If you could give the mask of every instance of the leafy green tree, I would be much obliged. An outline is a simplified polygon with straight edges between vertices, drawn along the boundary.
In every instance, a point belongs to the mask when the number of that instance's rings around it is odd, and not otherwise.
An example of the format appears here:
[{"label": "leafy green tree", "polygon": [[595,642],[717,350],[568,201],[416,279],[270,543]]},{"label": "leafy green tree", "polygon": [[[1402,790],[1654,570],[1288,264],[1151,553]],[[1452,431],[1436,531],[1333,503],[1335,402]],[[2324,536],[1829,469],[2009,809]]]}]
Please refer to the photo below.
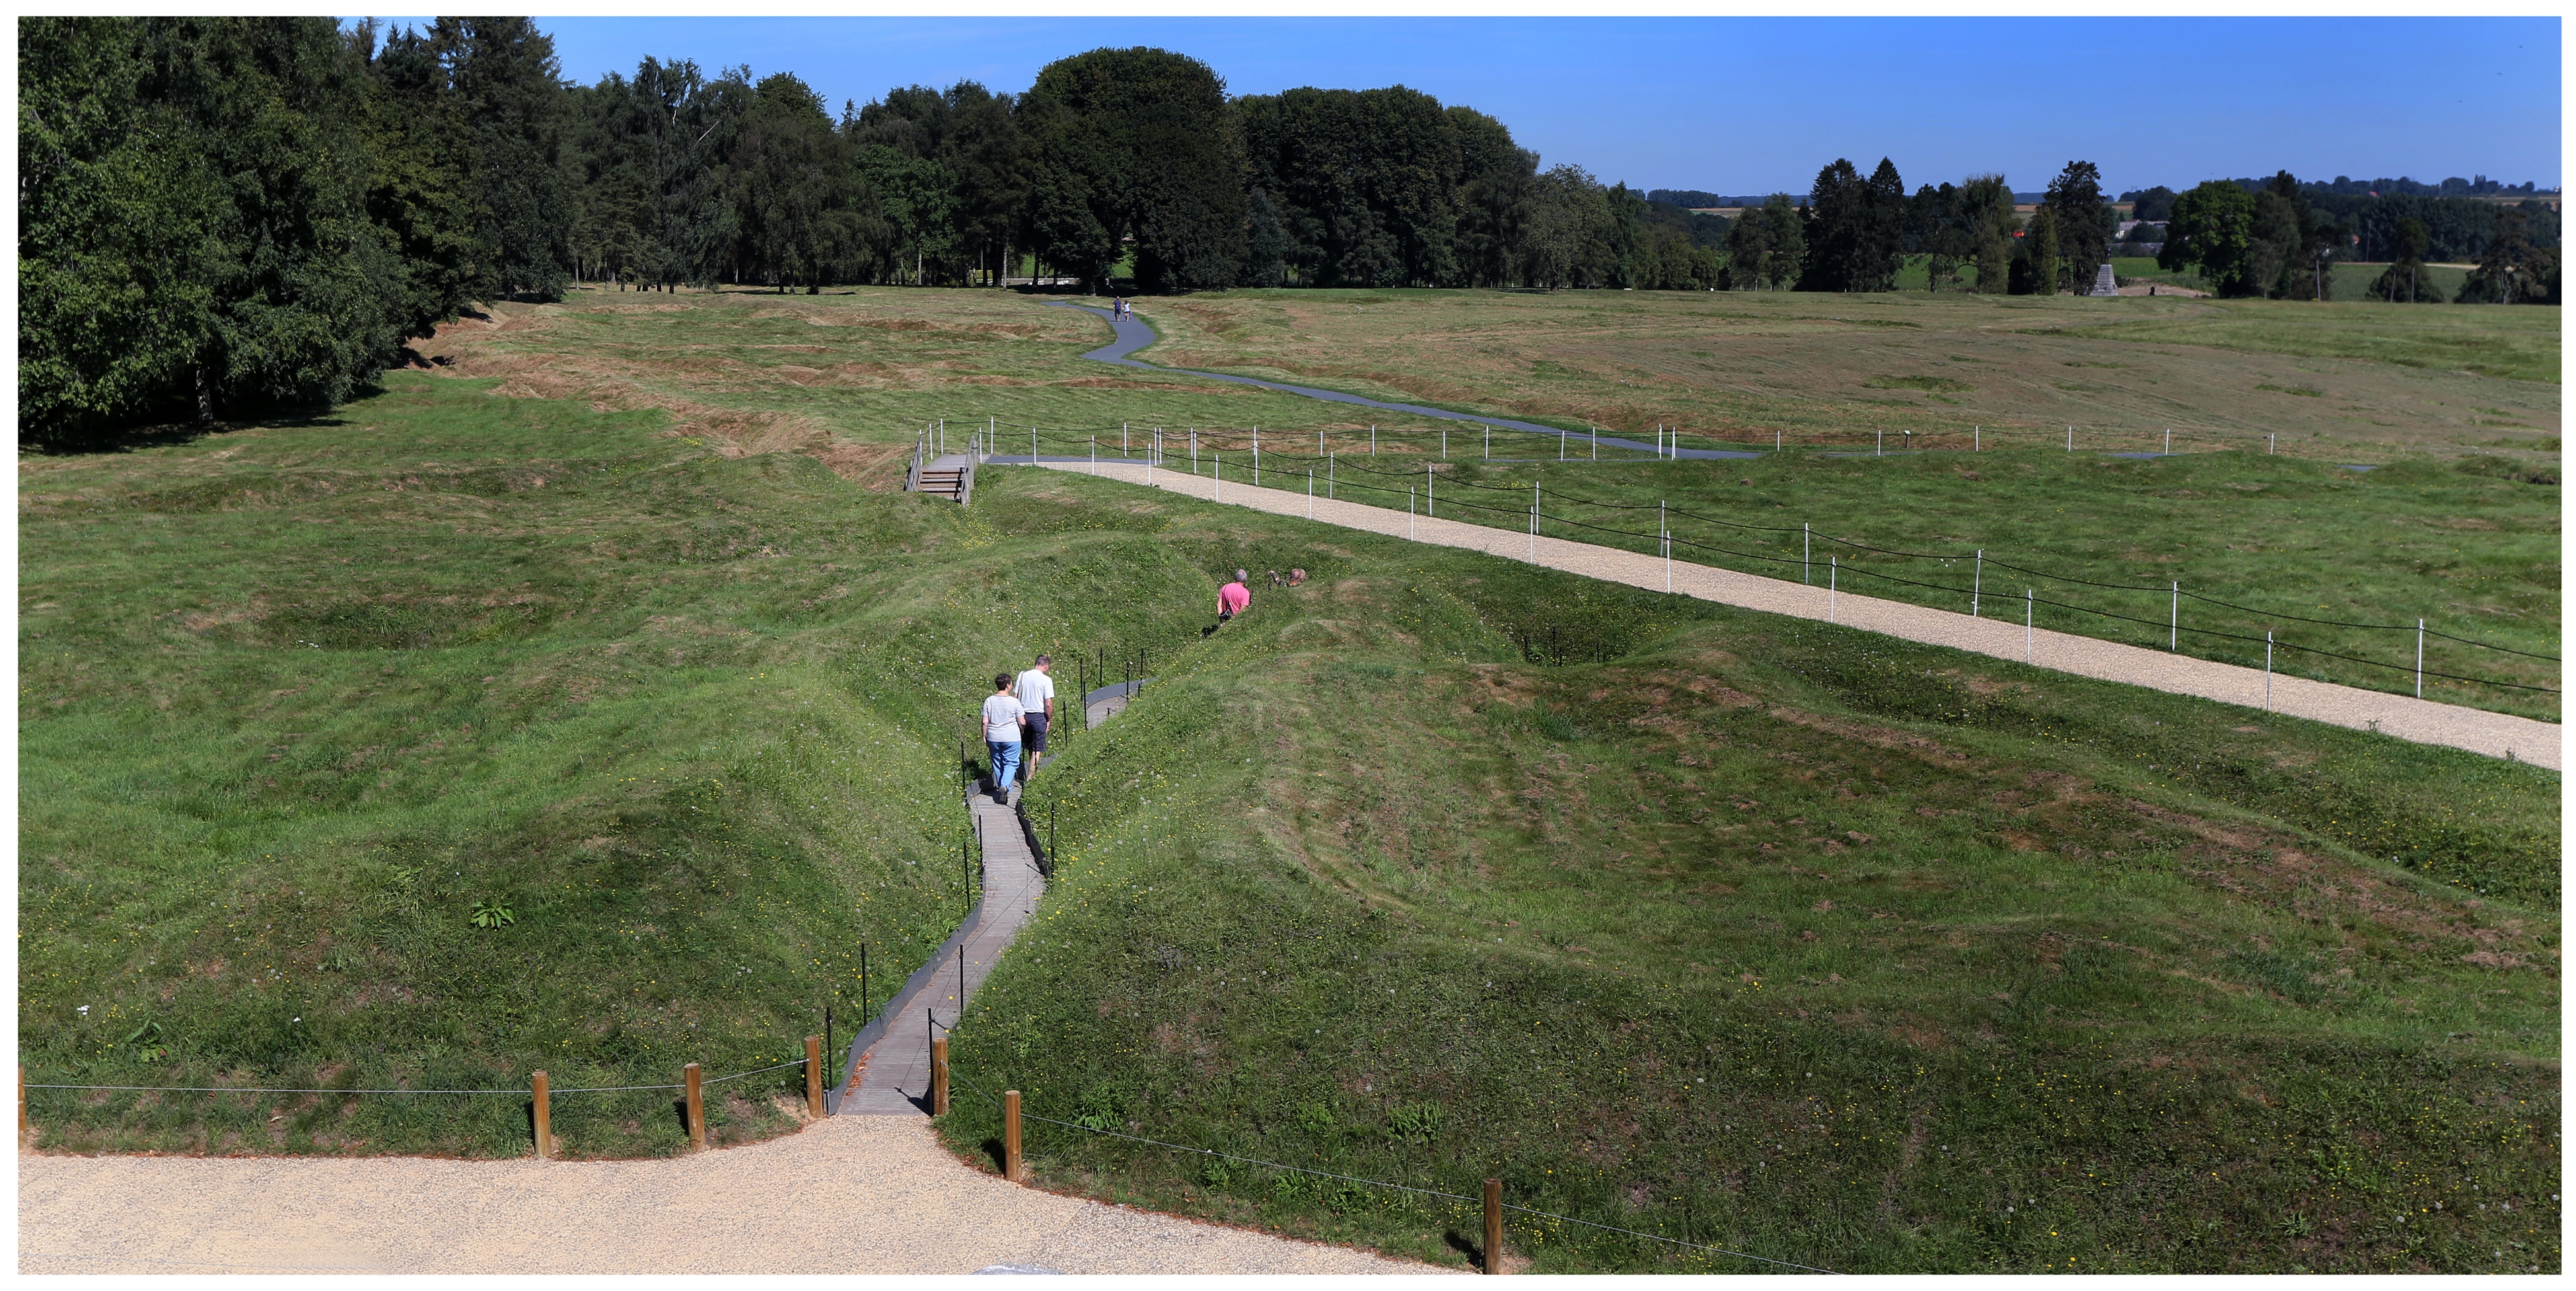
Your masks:
[{"label": "leafy green tree", "polygon": [[365,387],[394,357],[426,301],[403,258],[400,235],[370,220],[367,203],[375,167],[359,125],[368,84],[365,59],[327,18],[29,18],[20,25],[20,434],[39,443],[69,444],[127,422],[189,412],[208,420],[230,405],[327,405]]},{"label": "leafy green tree", "polygon": [[2424,278],[2424,259],[2431,238],[2427,226],[2420,219],[2408,218],[2398,222],[2393,233],[2397,259],[2366,289],[2365,298],[2398,303],[2442,303],[2440,290]]},{"label": "leafy green tree", "polygon": [[2160,222],[2170,219],[2176,194],[2168,187],[2159,185],[2145,190],[2123,195],[2123,199],[2133,202],[2131,218],[2139,221]]},{"label": "leafy green tree", "polygon": [[1251,96],[1235,101],[1252,187],[1268,193],[1278,209],[1281,231],[1296,243],[1289,254],[1304,281],[1320,286],[1452,285],[1462,277],[1456,256],[1464,153],[1459,122],[1430,96],[1400,86],[1367,91],[1295,89],[1273,96]]},{"label": "leafy green tree", "polygon": [[2555,270],[2554,259],[2534,248],[2527,233],[2527,217],[2520,210],[2506,209],[2498,213],[2494,231],[2476,269],[2463,284],[2457,299],[2459,303],[2532,303],[2549,299],[2554,295],[2549,281]]},{"label": "leafy green tree", "polygon": [[1739,289],[1785,289],[1800,278],[1805,254],[1804,217],[1787,194],[1774,193],[1759,206],[1742,213],[1729,230],[1727,285]]},{"label": "leafy green tree", "polygon": [[2091,280],[2097,266],[2105,262],[2116,221],[2116,209],[2105,200],[2095,163],[2071,160],[2046,189],[2044,205],[2051,213],[2058,248],[2069,275],[2079,290]]},{"label": "leafy green tree", "polygon": [[2003,294],[2010,290],[2019,222],[2012,193],[2004,176],[1998,174],[1971,176],[1960,190],[1957,220],[1968,232],[1977,274],[1974,290],[1982,294]]},{"label": "leafy green tree", "polygon": [[856,160],[857,175],[894,231],[904,259],[909,262],[909,280],[914,285],[927,285],[928,265],[934,256],[946,255],[952,248],[955,178],[935,159],[907,156],[884,144],[860,147]]},{"label": "leafy green tree", "polygon": [[1838,159],[1820,170],[1811,189],[1801,290],[1813,291],[1883,291],[1892,286],[1901,258],[1907,204],[1900,177],[1890,161],[1883,158],[1870,178],[1864,180],[1849,159]]},{"label": "leafy green tree", "polygon": [[2250,230],[2249,271],[2252,286],[2267,296],[2289,296],[2297,294],[2294,278],[2303,276],[2305,253],[2308,242],[2307,205],[2299,193],[2295,179],[2284,170],[2254,194],[2254,212]]},{"label": "leafy green tree", "polygon": [[2262,284],[2256,275],[2253,257],[2255,198],[2231,181],[2207,181],[2177,196],[2163,247],[2158,258],[2161,268],[2179,270],[2196,265],[2219,296],[2236,297],[2259,294]]},{"label": "leafy green tree", "polygon": [[1522,278],[1531,285],[1553,288],[1598,288],[1624,284],[1617,281],[1624,267],[1619,258],[1615,211],[1610,193],[1587,170],[1571,164],[1560,164],[1537,176]]},{"label": "leafy green tree", "polygon": [[1461,105],[1445,108],[1459,152],[1457,194],[1453,202],[1458,215],[1457,236],[1453,256],[1463,286],[1501,286],[1514,281],[1514,268],[1531,216],[1539,158],[1535,153],[1517,146],[1507,128],[1494,118]]},{"label": "leafy green tree", "polygon": [[1243,155],[1221,79],[1203,62],[1161,49],[1098,49],[1044,67],[1025,99],[1036,160],[1032,220],[1052,259],[1099,283],[1119,257],[1121,236],[1133,236],[1139,285],[1150,292],[1229,287],[1243,271],[1247,217]]}]

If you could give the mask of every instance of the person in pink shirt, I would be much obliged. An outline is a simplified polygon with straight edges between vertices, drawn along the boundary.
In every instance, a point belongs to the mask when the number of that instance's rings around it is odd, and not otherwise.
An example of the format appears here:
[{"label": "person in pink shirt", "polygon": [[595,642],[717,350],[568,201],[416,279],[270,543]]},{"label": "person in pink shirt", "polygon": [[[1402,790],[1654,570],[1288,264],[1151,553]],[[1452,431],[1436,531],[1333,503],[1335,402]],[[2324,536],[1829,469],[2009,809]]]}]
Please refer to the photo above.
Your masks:
[{"label": "person in pink shirt", "polygon": [[1249,575],[1247,570],[1238,569],[1235,573],[1234,580],[1219,588],[1217,605],[1220,624],[1247,611],[1251,597],[1247,584]]}]

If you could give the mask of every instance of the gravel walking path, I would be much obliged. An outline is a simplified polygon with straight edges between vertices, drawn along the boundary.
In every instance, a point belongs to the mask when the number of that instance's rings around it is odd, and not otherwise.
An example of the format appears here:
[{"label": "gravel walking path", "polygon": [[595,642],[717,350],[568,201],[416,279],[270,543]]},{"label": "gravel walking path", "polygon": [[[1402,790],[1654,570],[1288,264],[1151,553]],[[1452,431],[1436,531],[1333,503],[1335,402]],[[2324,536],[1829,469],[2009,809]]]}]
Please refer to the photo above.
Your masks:
[{"label": "gravel walking path", "polygon": [[[2022,622],[1943,611],[1558,538],[1538,536],[1247,484],[1129,461],[1042,464],[1045,468],[1092,474],[1277,514],[1308,516],[1321,523],[1477,551],[1618,583],[1867,630],[2080,675],[2199,697],[2357,729],[2561,769],[2560,726],[2526,718],[2300,678],[2044,629],[2025,632]],[[1999,594],[1992,601],[2002,614],[2021,608]]]},{"label": "gravel walking path", "polygon": [[936,1140],[926,1119],[842,1115],[764,1143],[665,1160],[603,1162],[465,1161],[400,1158],[355,1159],[20,1156],[18,1219],[20,1273],[875,1274],[961,1274],[1003,1264],[1087,1274],[1332,1274],[1449,1272],[1361,1251],[1290,1240],[1048,1193],[1006,1182],[955,1160]]}]

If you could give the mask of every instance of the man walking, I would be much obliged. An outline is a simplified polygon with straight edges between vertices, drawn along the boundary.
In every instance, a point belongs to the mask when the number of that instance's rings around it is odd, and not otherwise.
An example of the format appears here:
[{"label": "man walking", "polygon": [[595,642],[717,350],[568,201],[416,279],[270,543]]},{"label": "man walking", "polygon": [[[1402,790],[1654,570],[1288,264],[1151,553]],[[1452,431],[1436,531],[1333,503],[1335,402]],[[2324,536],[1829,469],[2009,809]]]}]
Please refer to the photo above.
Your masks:
[{"label": "man walking", "polygon": [[984,702],[982,713],[994,803],[1006,805],[1021,754],[1020,736],[1024,710],[1012,694],[1013,679],[1010,673],[997,673],[994,678],[995,692]]},{"label": "man walking", "polygon": [[1036,657],[1033,667],[1019,674],[1013,685],[1014,696],[1024,710],[1022,741],[1023,768],[1021,782],[1032,780],[1047,746],[1048,727],[1054,714],[1055,694],[1051,676],[1051,656],[1041,653]]},{"label": "man walking", "polygon": [[1247,570],[1239,569],[1234,573],[1234,580],[1221,587],[1218,594],[1218,615],[1220,624],[1247,611],[1251,597],[1247,584],[1249,575]]}]

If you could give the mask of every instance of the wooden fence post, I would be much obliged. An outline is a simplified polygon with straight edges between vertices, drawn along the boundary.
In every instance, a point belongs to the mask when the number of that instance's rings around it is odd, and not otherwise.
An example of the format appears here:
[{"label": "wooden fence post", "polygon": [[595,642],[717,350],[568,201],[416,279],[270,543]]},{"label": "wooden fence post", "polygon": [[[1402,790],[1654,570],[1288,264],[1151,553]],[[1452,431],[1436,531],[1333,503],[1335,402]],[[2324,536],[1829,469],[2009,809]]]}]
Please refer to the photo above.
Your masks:
[{"label": "wooden fence post", "polygon": [[545,1071],[539,1070],[532,1074],[532,1099],[536,1160],[550,1160],[549,1138],[550,1134],[549,1077]]},{"label": "wooden fence post", "polygon": [[26,1091],[25,1068],[21,1064],[17,1070],[17,1118],[19,1131],[23,1134],[31,1128]]},{"label": "wooden fence post", "polygon": [[949,1109],[949,1078],[948,1063],[949,1039],[940,1036],[932,1041],[930,1099],[932,1116],[945,1116]]},{"label": "wooden fence post", "polygon": [[1499,1275],[1503,1272],[1501,1260],[1502,1218],[1499,1178],[1487,1178],[1484,1182],[1484,1238],[1483,1273],[1490,1275]]},{"label": "wooden fence post", "polygon": [[818,1119],[823,1115],[823,1095],[821,1057],[821,1039],[815,1036],[809,1036],[805,1038],[806,1052],[806,1076],[808,1111],[810,1117]]},{"label": "wooden fence post", "polygon": [[1005,1179],[1014,1182],[1023,1181],[1021,1110],[1021,1093],[1016,1090],[1007,1090],[1004,1095],[1005,1124],[1004,1129],[1004,1149]]},{"label": "wooden fence post", "polygon": [[690,1139],[693,1149],[703,1150],[706,1145],[706,1130],[703,1108],[700,1065],[693,1062],[684,1067],[685,1106]]}]

